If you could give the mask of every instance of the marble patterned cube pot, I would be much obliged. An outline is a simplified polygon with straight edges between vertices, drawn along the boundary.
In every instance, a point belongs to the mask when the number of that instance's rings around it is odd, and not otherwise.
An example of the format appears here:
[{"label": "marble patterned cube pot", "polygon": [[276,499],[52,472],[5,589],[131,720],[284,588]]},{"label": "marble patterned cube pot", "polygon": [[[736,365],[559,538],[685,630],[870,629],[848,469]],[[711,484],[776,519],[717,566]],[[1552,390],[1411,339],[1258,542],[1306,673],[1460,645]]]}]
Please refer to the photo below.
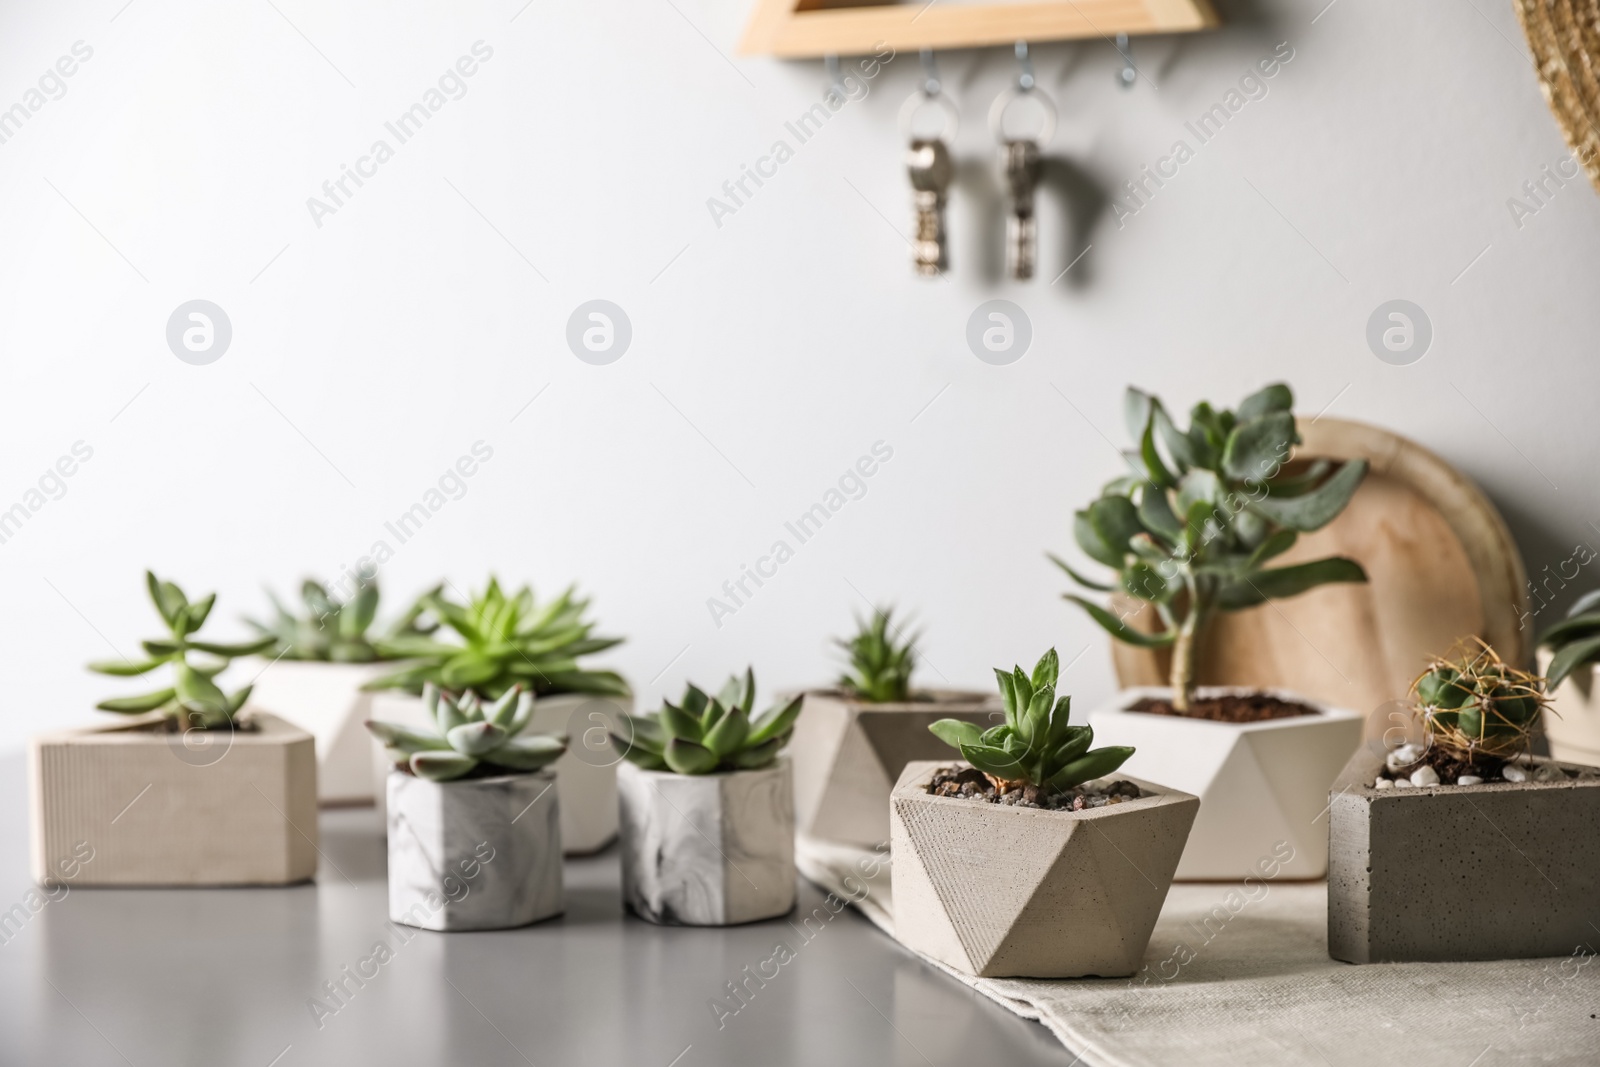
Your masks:
[{"label": "marble patterned cube pot", "polygon": [[965,721],[987,728],[1003,721],[1003,711],[997,697],[980,693],[937,690],[916,693],[910,702],[871,703],[839,690],[808,690],[788,750],[794,768],[797,828],[801,834],[834,842],[873,847],[889,840],[889,794],[907,763],[948,755],[950,748],[927,730],[930,724],[945,717]]},{"label": "marble patterned cube pot", "polygon": [[[256,729],[168,732],[160,713],[109,725],[34,737],[30,747],[32,872],[40,884],[55,884],[59,872],[73,867],[72,885],[179,886],[277,885],[312,879],[318,865],[317,773],[313,735],[269,713],[243,715]],[[93,853],[92,863],[70,864],[87,850]]]},{"label": "marble patterned cube pot", "polygon": [[1377,789],[1373,784],[1385,764],[1377,747],[1363,746],[1350,760],[1331,790],[1328,940],[1330,957],[1352,963],[1486,960],[1571,955],[1577,947],[1595,944],[1594,923],[1600,886],[1600,775],[1588,767],[1535,758],[1533,764],[1562,769],[1557,780]]},{"label": "marble patterned cube pot", "polygon": [[1050,978],[1133,975],[1138,970],[1200,803],[1194,796],[1121,774],[1111,776],[1136,783],[1144,795],[1135,800],[1078,811],[1033,809],[928,793],[935,771],[954,765],[946,759],[910,763],[891,794],[891,841],[894,935],[904,945],[974,977]]},{"label": "marble patterned cube pot", "polygon": [[372,804],[375,796],[370,737],[363,724],[372,714],[373,693],[363,691],[363,685],[398,670],[401,663],[344,663],[260,659],[249,706],[275,714],[311,733],[315,739],[318,768],[319,801],[327,807]]},{"label": "marble patterned cube pot", "polygon": [[[1328,789],[1362,739],[1363,719],[1352,711],[1335,708],[1291,692],[1234,687],[1201,687],[1196,697],[1260,692],[1313,708],[1317,714],[1240,724],[1129,711],[1142,698],[1169,699],[1172,691],[1158,686],[1124,689],[1111,704],[1088,715],[1099,743],[1130,745],[1137,749],[1122,770],[1198,796],[1202,805],[1175,875],[1178,881],[1239,880],[1257,874],[1264,858],[1280,863],[1280,878],[1313,880],[1326,874],[1328,827],[1325,811]],[[1292,849],[1292,857],[1284,861],[1284,844]]]},{"label": "marble patterned cube pot", "polygon": [[[1552,759],[1600,767],[1600,692],[1594,664],[1584,664],[1575,668],[1551,693],[1552,702],[1542,719]],[[1550,651],[1541,650],[1539,654],[1539,669],[1541,674],[1547,674],[1551,656]]]},{"label": "marble patterned cube pot", "polygon": [[760,769],[696,775],[644,770],[629,762],[619,766],[618,780],[624,897],[630,910],[651,923],[723,927],[786,915],[795,905],[794,816],[792,774],[789,760],[781,755],[772,766]]},{"label": "marble patterned cube pot", "polygon": [[[537,698],[528,733],[567,734],[570,748],[553,766],[561,799],[562,839],[566,855],[585,855],[599,851],[616,839],[618,827],[617,765],[622,761],[611,741],[609,731],[632,706],[632,697],[567,694]],[[397,692],[373,693],[372,718],[420,728],[431,726],[419,697]],[[376,782],[384,782],[393,766],[383,753],[382,746],[368,738],[368,772]],[[386,795],[380,788],[380,815],[385,807]]]},{"label": "marble patterned cube pot", "polygon": [[395,769],[387,779],[387,815],[389,909],[391,921],[438,931],[482,930],[520,927],[560,914],[564,909],[561,830],[557,776],[549,771],[435,782]]}]

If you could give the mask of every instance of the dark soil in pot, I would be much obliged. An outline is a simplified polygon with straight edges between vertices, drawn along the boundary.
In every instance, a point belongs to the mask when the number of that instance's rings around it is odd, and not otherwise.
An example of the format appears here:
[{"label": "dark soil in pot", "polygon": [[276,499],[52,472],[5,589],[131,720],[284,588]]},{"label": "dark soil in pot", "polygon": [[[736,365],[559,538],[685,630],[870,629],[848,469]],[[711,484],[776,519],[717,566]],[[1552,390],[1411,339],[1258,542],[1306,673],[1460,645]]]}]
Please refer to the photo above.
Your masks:
[{"label": "dark soil in pot", "polygon": [[936,771],[927,790],[932,795],[980,800],[995,804],[1051,810],[1079,811],[1140,798],[1142,794],[1138,786],[1126,780],[1113,781],[1102,790],[1087,785],[1056,794],[1045,794],[1035,786],[1013,786],[1002,793],[987,775],[973,768],[948,767]]},{"label": "dark soil in pot", "polygon": [[1177,710],[1170,699],[1146,697],[1131,705],[1128,711],[1229,723],[1251,723],[1320,714],[1316,709],[1302,703],[1284,700],[1265,693],[1246,693],[1193,698],[1189,710]]}]

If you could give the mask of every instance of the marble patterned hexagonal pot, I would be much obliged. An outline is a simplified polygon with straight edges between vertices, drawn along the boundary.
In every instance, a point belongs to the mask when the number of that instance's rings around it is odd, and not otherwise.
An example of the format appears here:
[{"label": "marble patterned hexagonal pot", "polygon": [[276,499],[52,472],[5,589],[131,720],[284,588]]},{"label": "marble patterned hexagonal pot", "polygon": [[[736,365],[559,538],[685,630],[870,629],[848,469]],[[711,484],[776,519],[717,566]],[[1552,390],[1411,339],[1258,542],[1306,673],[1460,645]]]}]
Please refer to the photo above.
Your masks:
[{"label": "marble patterned hexagonal pot", "polygon": [[907,763],[917,760],[936,759],[949,753],[948,746],[930,733],[927,726],[941,718],[954,718],[987,727],[1003,722],[1003,711],[996,695],[942,690],[919,692],[911,702],[871,704],[838,690],[808,691],[787,752],[794,767],[797,827],[801,834],[830,841],[872,847],[889,840],[889,794]]},{"label": "marble patterned hexagonal pot", "polygon": [[774,765],[763,769],[688,776],[622,764],[618,776],[623,887],[628,908],[645,920],[663,924],[714,926],[733,925],[786,915],[795,905],[794,818],[792,774],[788,758],[780,756]]},{"label": "marble patterned hexagonal pot", "polygon": [[320,803],[330,806],[373,804],[375,792],[371,755],[372,742],[363,722],[372,717],[373,694],[360,687],[399,668],[397,663],[337,663],[280,659],[276,661],[263,660],[253,685],[249,706],[270,712],[306,730],[315,737]]},{"label": "marble patterned hexagonal pot", "polygon": [[1353,756],[1332,788],[1329,807],[1330,843],[1328,942],[1331,957],[1353,963],[1481,960],[1570,955],[1581,946],[1595,945],[1596,902],[1600,897],[1600,776],[1587,766],[1565,765],[1584,775],[1559,781],[1487,782],[1480,785],[1377,789],[1372,784],[1383,767],[1382,746],[1368,745]]},{"label": "marble patterned hexagonal pot", "polygon": [[1238,880],[1257,874],[1264,858],[1279,864],[1280,878],[1317,879],[1327,871],[1327,790],[1361,740],[1363,721],[1358,715],[1286,691],[1233,687],[1201,687],[1197,697],[1260,692],[1316,708],[1316,715],[1238,724],[1128,711],[1129,706],[1146,697],[1170,699],[1171,690],[1156,686],[1123,690],[1112,703],[1088,715],[1098,745],[1129,745],[1137,749],[1121,770],[1199,796],[1202,805],[1175,876],[1176,880]]},{"label": "marble patterned hexagonal pot", "polygon": [[[606,847],[618,834],[617,765],[622,759],[610,742],[610,727],[620,728],[619,712],[632,711],[632,697],[600,697],[576,693],[537,698],[528,733],[567,734],[570,749],[553,764],[561,797],[562,836],[566,855],[586,855]],[[432,729],[419,697],[393,692],[374,693],[371,718],[417,727]],[[374,740],[369,741],[370,772],[379,783],[384,782],[392,767],[381,746]],[[385,804],[379,801],[380,815]]]},{"label": "marble patterned hexagonal pot", "polygon": [[388,884],[391,921],[438,931],[499,929],[523,926],[561,913],[564,908],[561,833],[556,775],[550,771],[436,782],[396,770],[387,779]]},{"label": "marble patterned hexagonal pot", "polygon": [[1129,777],[1146,794],[1135,800],[1078,811],[1041,810],[931,794],[927,791],[936,770],[953,765],[949,759],[914,762],[906,767],[891,797],[891,841],[894,935],[902,943],[964,973],[981,977],[1116,977],[1137,973],[1200,802],[1192,795]]},{"label": "marble patterned hexagonal pot", "polygon": [[[1600,767],[1600,682],[1593,665],[1581,665],[1573,670],[1551,694],[1552,704],[1543,717],[1543,726],[1553,759]],[[1539,652],[1539,669],[1541,674],[1547,673],[1551,655],[1547,649]]]},{"label": "marble patterned hexagonal pot", "polygon": [[[88,729],[59,732],[34,738],[30,747],[32,874],[41,884],[178,886],[279,885],[313,878],[318,865],[317,774],[313,737],[277,716],[254,711],[255,730],[166,732],[159,714]],[[88,852],[93,862],[74,864]]]}]

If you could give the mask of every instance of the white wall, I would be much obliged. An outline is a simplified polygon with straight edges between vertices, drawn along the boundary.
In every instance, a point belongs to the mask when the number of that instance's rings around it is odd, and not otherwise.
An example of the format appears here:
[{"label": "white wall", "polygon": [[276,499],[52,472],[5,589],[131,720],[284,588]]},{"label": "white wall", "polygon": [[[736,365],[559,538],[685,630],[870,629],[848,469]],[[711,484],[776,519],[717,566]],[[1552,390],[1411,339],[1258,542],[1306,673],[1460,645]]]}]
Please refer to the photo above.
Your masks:
[{"label": "white wall", "polygon": [[[31,1],[0,12],[0,108],[13,105],[79,40],[94,53],[0,150],[1,507],[8,507],[80,439],[94,455],[0,550],[0,614],[9,687],[0,745],[15,746],[38,728],[94,721],[93,701],[130,687],[82,672],[81,663],[154,634],[139,579],[145,565],[221,595],[219,636],[305,572],[332,574],[383,538],[397,549],[382,578],[395,600],[445,574],[465,588],[493,569],[550,591],[575,578],[591,591],[606,629],[630,637],[614,658],[646,698],[753,661],[767,686],[821,681],[835,669],[827,642],[870,597],[917,608],[927,628],[928,681],[988,685],[988,669],[1059,645],[1079,701],[1102,699],[1113,686],[1105,642],[1066,604],[1043,551],[1068,547],[1068,518],[1117,467],[1122,385],[1134,380],[1177,401],[1232,400],[1273,377],[1292,381],[1304,407],[1398,427],[1464,467],[1504,506],[1535,571],[1596,534],[1600,490],[1591,479],[1598,198],[1580,179],[1518,227],[1506,200],[1565,153],[1508,3],[1337,1],[1265,0],[1224,4],[1228,26],[1207,36],[1137,42],[1146,80],[1124,93],[1106,42],[1037,47],[1040,80],[1061,104],[1057,152],[1078,225],[1069,231],[1058,194],[1042,205],[1042,278],[1022,285],[993,278],[997,226],[986,110],[1013,70],[1003,48],[940,57],[966,118],[956,146],[967,182],[951,206],[953,270],[942,282],[911,277],[897,111],[917,79],[915,55],[901,55],[720,228],[705,203],[821,95],[822,65],[729,57],[749,9],[745,0],[420,5],[118,1],[65,5]],[[449,102],[319,229],[305,204],[480,39],[494,52]],[[1282,41],[1295,56],[1145,207],[1119,224],[1109,199]],[[1379,363],[1363,340],[1368,314],[1392,297],[1422,304],[1437,333],[1427,357],[1407,368]],[[1036,334],[1026,358],[1006,368],[980,364],[963,341],[969,313],[996,296],[1022,305]],[[590,367],[567,351],[564,324],[577,304],[598,296],[626,309],[635,339],[619,363]],[[235,328],[230,350],[209,367],[180,363],[163,339],[168,315],[194,297],[219,303]],[[894,456],[810,544],[795,545],[782,529],[880,439]],[[479,439],[494,458],[404,546],[383,529]],[[714,627],[705,601],[782,536],[797,552],[737,615]],[[1063,281],[1049,283],[1087,243],[1094,247]]]}]

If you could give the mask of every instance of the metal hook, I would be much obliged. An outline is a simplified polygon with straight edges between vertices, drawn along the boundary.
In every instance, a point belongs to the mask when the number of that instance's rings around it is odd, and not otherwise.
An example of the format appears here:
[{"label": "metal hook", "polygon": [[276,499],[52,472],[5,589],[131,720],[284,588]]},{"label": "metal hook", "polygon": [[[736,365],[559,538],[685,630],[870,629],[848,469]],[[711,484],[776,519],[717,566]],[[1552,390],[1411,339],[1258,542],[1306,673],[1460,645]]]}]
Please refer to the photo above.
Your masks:
[{"label": "metal hook", "polygon": [[830,89],[837,91],[840,96],[848,95],[845,90],[839,56],[835,54],[829,54],[824,56],[825,69],[828,76]]},{"label": "metal hook", "polygon": [[920,56],[924,77],[923,93],[929,97],[937,97],[941,91],[941,82],[938,74],[933,49],[925,48],[920,50]]},{"label": "metal hook", "polygon": [[1123,88],[1131,88],[1137,77],[1137,72],[1132,56],[1130,39],[1128,33],[1118,33],[1115,38],[1115,45],[1122,59],[1124,64],[1119,76],[1119,81]]},{"label": "metal hook", "polygon": [[1027,42],[1019,39],[1015,44],[1015,54],[1019,68],[1017,82],[1018,89],[1022,92],[1028,92],[1036,87],[1036,80]]}]

